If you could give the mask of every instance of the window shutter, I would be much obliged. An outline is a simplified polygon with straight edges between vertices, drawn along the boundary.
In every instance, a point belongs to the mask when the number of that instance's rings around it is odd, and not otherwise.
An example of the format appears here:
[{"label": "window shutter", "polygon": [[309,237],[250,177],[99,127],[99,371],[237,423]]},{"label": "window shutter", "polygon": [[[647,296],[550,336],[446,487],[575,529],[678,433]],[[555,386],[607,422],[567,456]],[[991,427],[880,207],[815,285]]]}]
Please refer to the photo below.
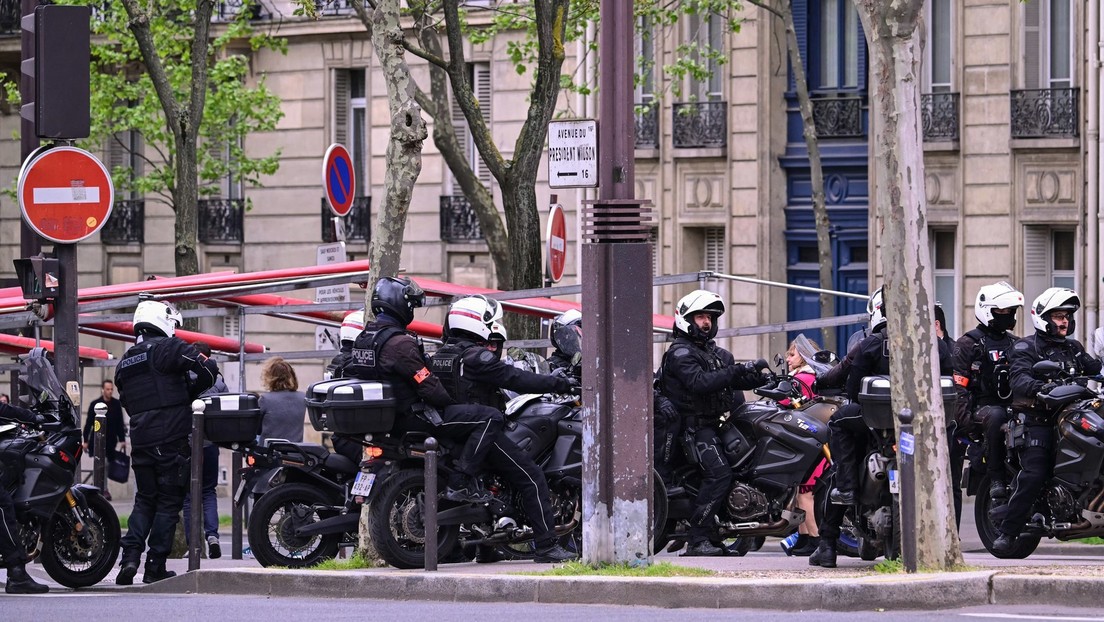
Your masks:
[{"label": "window shutter", "polygon": [[240,316],[236,314],[229,314],[224,316],[223,317],[223,337],[231,339],[240,339]]},{"label": "window shutter", "polygon": [[1024,228],[1024,273],[1023,292],[1041,292],[1048,288],[1050,282],[1048,265],[1049,249],[1049,229],[1042,227],[1029,226]]},{"label": "window shutter", "polygon": [[711,227],[705,229],[704,252],[705,257],[703,262],[705,270],[721,273],[725,273],[725,235],[725,231],[723,227]]},{"label": "window shutter", "polygon": [[1024,30],[1024,49],[1023,53],[1024,63],[1024,89],[1036,89],[1041,88],[1040,74],[1042,63],[1042,46],[1040,25],[1041,19],[1041,5],[1044,0],[1036,0],[1023,4]]},{"label": "window shutter", "polygon": [[129,132],[118,132],[108,137],[106,141],[105,150],[107,168],[112,172],[118,167],[125,167],[128,162],[128,156],[126,146],[130,144],[129,137]]},{"label": "window shutter", "polygon": [[[481,116],[486,127],[491,128],[492,109],[491,74],[489,64],[479,63],[473,65],[473,83],[476,97],[480,107]],[[487,188],[491,188],[492,176],[473,144],[473,156],[472,161],[474,169],[482,185]]]},{"label": "window shutter", "polygon": [[[467,122],[455,96],[450,97],[451,105],[451,117],[460,153],[464,155],[469,161],[470,165],[476,170],[476,160],[472,158],[470,149],[471,141],[469,137],[469,130]],[[450,193],[454,195],[462,194],[450,171],[449,178],[451,189]]]},{"label": "window shutter", "polygon": [[334,114],[333,141],[343,145],[347,143],[349,120],[348,116],[349,110],[349,70],[337,69],[334,73]]}]

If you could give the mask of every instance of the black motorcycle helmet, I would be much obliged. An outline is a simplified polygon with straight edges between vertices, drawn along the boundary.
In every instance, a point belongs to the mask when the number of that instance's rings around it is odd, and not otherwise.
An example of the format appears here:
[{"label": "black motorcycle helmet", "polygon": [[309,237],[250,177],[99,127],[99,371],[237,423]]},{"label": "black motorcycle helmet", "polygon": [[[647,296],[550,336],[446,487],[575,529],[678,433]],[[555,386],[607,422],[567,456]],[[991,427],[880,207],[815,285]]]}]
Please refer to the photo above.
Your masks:
[{"label": "black motorcycle helmet", "polygon": [[381,277],[375,287],[371,301],[371,309],[374,314],[384,313],[400,321],[405,326],[409,325],[413,320],[415,308],[424,306],[425,300],[425,293],[421,288],[407,277]]}]

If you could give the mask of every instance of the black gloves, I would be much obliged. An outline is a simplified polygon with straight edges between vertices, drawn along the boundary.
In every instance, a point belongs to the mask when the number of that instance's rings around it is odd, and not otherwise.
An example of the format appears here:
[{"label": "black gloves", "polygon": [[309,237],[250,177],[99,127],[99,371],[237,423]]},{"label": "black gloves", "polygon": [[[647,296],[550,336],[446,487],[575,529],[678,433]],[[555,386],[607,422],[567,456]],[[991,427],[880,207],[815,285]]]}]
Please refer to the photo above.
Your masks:
[{"label": "black gloves", "polygon": [[662,425],[666,425],[678,420],[679,412],[672,402],[666,397],[656,392],[654,395],[654,408],[656,421]]},{"label": "black gloves", "polygon": [[757,374],[765,370],[769,369],[769,363],[764,359],[761,358],[755,361],[748,361],[745,366],[749,373],[755,373]]},{"label": "black gloves", "polygon": [[1059,386],[1061,386],[1060,383],[1054,382],[1048,382],[1041,387],[1037,393],[1038,394],[1049,394],[1051,391]]},{"label": "black gloves", "polygon": [[33,425],[41,425],[46,422],[46,418],[42,415],[34,411],[18,406],[6,403],[0,411],[0,417],[11,420],[19,421]]},{"label": "black gloves", "polygon": [[563,394],[573,393],[577,384],[572,382],[569,378],[562,376],[553,376],[556,380],[556,384],[553,390],[554,393]]}]

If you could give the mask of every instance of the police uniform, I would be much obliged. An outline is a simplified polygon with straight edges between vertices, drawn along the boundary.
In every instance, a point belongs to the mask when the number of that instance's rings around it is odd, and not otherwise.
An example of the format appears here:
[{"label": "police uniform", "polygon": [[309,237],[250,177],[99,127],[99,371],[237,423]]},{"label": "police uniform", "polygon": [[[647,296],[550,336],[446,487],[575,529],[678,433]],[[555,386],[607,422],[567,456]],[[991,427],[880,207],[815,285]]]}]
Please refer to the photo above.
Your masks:
[{"label": "police uniform", "polygon": [[690,520],[690,544],[694,545],[708,539],[710,525],[718,504],[727,494],[732,482],[731,467],[720,446],[717,428],[721,416],[743,402],[742,390],[756,388],[764,383],[763,376],[757,371],[735,363],[733,355],[712,340],[696,340],[684,335],[679,335],[664,355],[659,382],[660,394],[670,401],[681,416],[687,441],[685,450],[695,456],[704,476]]},{"label": "police uniform", "polygon": [[[122,538],[122,565],[137,564],[148,538],[149,551],[146,562],[147,578],[164,573],[164,562],[171,550],[176,526],[190,479],[190,436],[192,428],[191,401],[213,385],[218,374],[217,364],[201,354],[191,345],[176,337],[146,335],[125,353],[116,369],[114,383],[120,388],[122,404],[130,415],[132,462],[136,487],[134,508],[129,518],[127,534]],[[189,383],[188,371],[195,373],[195,379]]]},{"label": "police uniform", "polygon": [[991,482],[1005,481],[1005,444],[1001,428],[1008,420],[1012,396],[1009,355],[1017,337],[1006,331],[995,331],[980,323],[976,328],[964,334],[956,343],[953,358],[953,372],[957,395],[956,418],[960,433],[970,437],[984,439],[987,471]]},{"label": "police uniform", "polygon": [[1045,360],[1057,362],[1074,375],[1093,375],[1101,372],[1101,362],[1087,354],[1082,344],[1073,338],[1051,337],[1040,330],[1015,342],[1010,355],[1011,363],[1012,407],[1014,412],[1026,414],[1025,445],[1020,454],[1021,471],[1016,475],[1005,515],[1000,525],[1001,533],[1010,536],[1019,535],[1045,482],[1050,476],[1054,461],[1054,429],[1056,412],[1047,409],[1036,402],[1035,397],[1044,387],[1046,380],[1034,376],[1032,366],[1036,363]]}]

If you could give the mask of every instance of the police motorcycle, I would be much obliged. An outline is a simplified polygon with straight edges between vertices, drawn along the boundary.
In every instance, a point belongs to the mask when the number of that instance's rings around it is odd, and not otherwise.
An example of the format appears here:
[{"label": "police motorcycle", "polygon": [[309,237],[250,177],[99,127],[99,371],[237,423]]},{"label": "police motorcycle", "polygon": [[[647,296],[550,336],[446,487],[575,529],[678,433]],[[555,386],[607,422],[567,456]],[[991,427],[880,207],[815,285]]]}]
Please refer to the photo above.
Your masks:
[{"label": "police motorcycle", "polygon": [[[806,400],[799,385],[800,381],[783,372],[771,375],[771,382],[752,391],[763,399],[742,403],[724,419],[718,429],[722,448],[733,472],[733,484],[724,501],[719,505],[711,541],[718,544],[729,538],[738,538],[735,553],[742,556],[751,547],[755,539],[762,536],[786,537],[804,521],[805,513],[794,505],[800,486],[809,479],[822,459],[827,456],[828,420],[843,402],[839,397],[818,396]],[[695,461],[692,438],[684,434],[683,447],[687,462],[674,468],[671,485],[684,491],[669,498],[665,527],[656,535],[657,550],[668,544],[668,552],[678,551],[688,539],[690,519],[703,476]]]},{"label": "police motorcycle", "polygon": [[[847,508],[841,529],[840,552],[871,561],[882,555],[887,559],[897,559],[901,553],[900,481],[898,477],[898,449],[911,452],[914,440],[909,438],[898,440],[895,430],[895,416],[891,407],[891,384],[889,376],[878,375],[863,377],[858,398],[864,421],[869,430],[866,446],[865,460],[860,461],[855,504]],[[835,484],[834,468],[828,471],[822,480],[825,485],[816,490],[816,507],[819,521],[829,503],[828,492]],[[953,418],[957,397],[951,377],[939,377],[946,418]]]},{"label": "police motorcycle", "polygon": [[[1036,398],[1049,409],[1057,411],[1054,455],[1056,459],[1051,477],[1034,505],[1032,515],[1010,552],[1000,555],[993,550],[992,543],[1000,535],[998,528],[1008,501],[995,502],[990,495],[988,479],[982,471],[978,482],[968,481],[968,489],[976,489],[975,516],[978,533],[984,545],[994,556],[1010,559],[1023,559],[1032,554],[1043,537],[1065,540],[1104,536],[1104,394],[1088,387],[1089,381],[1101,382],[1101,377],[1070,376],[1057,362],[1041,361],[1034,364],[1033,371],[1037,377],[1045,377],[1060,385]],[[1006,427],[1008,482],[1013,481],[1020,468],[1018,455],[1028,440],[1025,436],[1024,415],[1018,414]]]},{"label": "police motorcycle", "polygon": [[356,544],[360,506],[352,500],[350,489],[359,467],[351,460],[318,444],[269,439],[258,445],[255,441],[260,430],[261,414],[256,393],[210,394],[202,398],[206,405],[204,424],[205,438],[219,446],[244,453],[246,465],[241,471],[241,482],[234,494],[234,504],[253,503],[247,524],[249,544],[255,559],[263,566],[308,567],[336,556],[341,546]]},{"label": "police motorcycle", "polygon": [[33,425],[0,421],[0,461],[3,465],[1,483],[13,497],[20,533],[14,535],[17,543],[22,541],[30,559],[40,558],[43,567],[49,576],[60,584],[71,588],[88,587],[101,581],[113,568],[120,550],[121,529],[117,514],[98,488],[73,482],[82,450],[77,410],[63,390],[44,349],[35,347],[22,363],[22,380],[30,390],[28,408],[38,413],[42,423]]}]

